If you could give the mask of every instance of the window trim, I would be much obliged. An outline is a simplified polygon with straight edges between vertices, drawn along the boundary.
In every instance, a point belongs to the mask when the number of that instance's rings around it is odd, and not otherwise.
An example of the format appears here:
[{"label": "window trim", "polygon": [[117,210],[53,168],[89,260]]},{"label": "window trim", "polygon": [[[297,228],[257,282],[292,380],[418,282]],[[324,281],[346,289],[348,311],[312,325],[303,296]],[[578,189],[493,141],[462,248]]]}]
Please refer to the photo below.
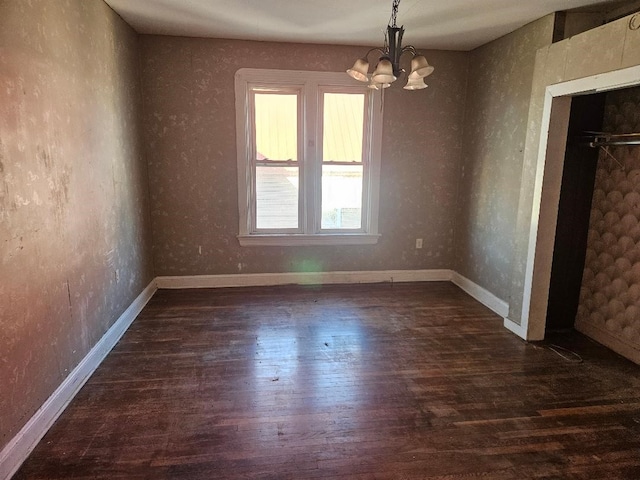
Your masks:
[{"label": "window trim", "polygon": [[[382,141],[382,97],[342,72],[297,71],[241,68],[235,75],[236,128],[238,187],[239,231],[238,238],[241,246],[253,246],[338,245],[351,245],[376,244],[378,240],[379,185]],[[300,194],[299,207],[300,211],[300,232],[254,232],[255,214],[253,210],[253,186],[250,136],[253,127],[250,96],[256,86],[302,89],[299,115],[302,157],[298,159],[300,182],[304,182],[305,195]],[[320,229],[321,219],[308,214],[308,199],[312,198],[317,206],[321,195],[317,179],[321,178],[322,160],[318,156],[322,148],[322,136],[322,121],[320,108],[322,92],[345,88],[368,94],[365,115],[363,155],[368,154],[368,161],[363,161],[363,193],[362,228],[358,230],[351,229],[337,230]]]}]

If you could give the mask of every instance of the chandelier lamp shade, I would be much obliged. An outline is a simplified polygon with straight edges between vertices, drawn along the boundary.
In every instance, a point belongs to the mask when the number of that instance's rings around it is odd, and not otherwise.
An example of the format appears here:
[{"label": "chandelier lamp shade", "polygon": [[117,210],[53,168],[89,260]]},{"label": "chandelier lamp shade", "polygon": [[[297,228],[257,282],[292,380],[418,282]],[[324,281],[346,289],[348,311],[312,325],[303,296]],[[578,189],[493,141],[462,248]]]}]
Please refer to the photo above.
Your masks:
[{"label": "chandelier lamp shade", "polygon": [[[402,46],[402,41],[404,33],[404,26],[398,27],[396,23],[397,12],[400,0],[393,0],[391,17],[386,31],[384,46],[380,48],[374,48],[368,51],[364,57],[357,59],[353,66],[346,72],[353,78],[362,82],[368,82],[370,88],[377,90],[387,88],[406,71],[400,67],[401,57],[406,53],[413,55],[411,62],[411,69],[406,84],[403,88],[409,90],[419,90],[427,87],[423,80],[435,70],[433,66],[429,65],[426,58],[417,51],[412,45]],[[372,74],[369,74],[369,65],[368,56],[373,52],[379,52],[381,55]]]}]

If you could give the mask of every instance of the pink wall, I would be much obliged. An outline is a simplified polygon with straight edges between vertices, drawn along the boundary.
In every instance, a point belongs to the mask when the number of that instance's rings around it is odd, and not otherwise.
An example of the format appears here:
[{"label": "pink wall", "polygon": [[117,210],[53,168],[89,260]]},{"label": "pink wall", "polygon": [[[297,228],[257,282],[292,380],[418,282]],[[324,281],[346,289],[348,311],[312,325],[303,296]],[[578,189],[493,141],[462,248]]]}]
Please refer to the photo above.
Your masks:
[{"label": "pink wall", "polygon": [[148,195],[146,166],[141,155],[139,128],[140,83],[137,35],[101,1],[72,0],[65,2],[36,1],[0,1],[0,450],[20,429],[153,278],[148,221]]},{"label": "pink wall", "polygon": [[[467,54],[459,52],[430,51],[426,55],[437,71],[428,79],[429,89],[413,92],[404,91],[399,81],[385,92],[380,211],[380,242],[373,246],[315,247],[240,247],[237,239],[238,223],[235,122],[234,73],[242,67],[343,71],[366,52],[367,48],[152,36],[142,36],[145,153],[149,165],[154,257],[157,275],[180,275],[279,272],[450,268],[453,262],[454,211],[461,158],[461,128],[465,99]],[[424,238],[424,249],[415,250],[415,238]]]},{"label": "pink wall", "polygon": [[548,15],[509,34],[474,50],[470,54],[469,81],[464,129],[464,161],[461,173],[456,232],[457,271],[505,301],[509,300],[515,251],[514,237],[517,220],[528,115],[536,53],[537,49],[551,44],[555,15]]}]

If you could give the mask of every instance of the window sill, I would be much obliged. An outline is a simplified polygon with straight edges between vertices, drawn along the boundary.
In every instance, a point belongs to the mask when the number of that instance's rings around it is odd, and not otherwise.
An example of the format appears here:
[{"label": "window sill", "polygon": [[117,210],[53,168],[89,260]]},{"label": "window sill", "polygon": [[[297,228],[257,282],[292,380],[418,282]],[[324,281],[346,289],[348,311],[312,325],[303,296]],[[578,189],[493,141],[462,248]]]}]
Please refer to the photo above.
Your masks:
[{"label": "window sill", "polygon": [[339,245],[373,245],[377,244],[380,234],[373,234],[352,233],[348,234],[317,234],[313,235],[303,234],[267,234],[237,235],[241,246],[306,246]]}]

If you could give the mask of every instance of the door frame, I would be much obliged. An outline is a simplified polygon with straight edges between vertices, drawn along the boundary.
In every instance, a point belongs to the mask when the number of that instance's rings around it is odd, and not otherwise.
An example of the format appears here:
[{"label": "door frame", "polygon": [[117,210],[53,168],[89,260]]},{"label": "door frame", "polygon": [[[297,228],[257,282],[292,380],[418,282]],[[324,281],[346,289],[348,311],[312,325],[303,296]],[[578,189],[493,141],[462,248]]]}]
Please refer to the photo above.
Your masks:
[{"label": "door frame", "polygon": [[517,329],[505,322],[505,326],[527,340],[535,341],[544,339],[549,290],[559,201],[570,111],[572,97],[626,88],[640,85],[640,65],[546,86],[544,104],[533,194],[521,317],[521,323]]}]

